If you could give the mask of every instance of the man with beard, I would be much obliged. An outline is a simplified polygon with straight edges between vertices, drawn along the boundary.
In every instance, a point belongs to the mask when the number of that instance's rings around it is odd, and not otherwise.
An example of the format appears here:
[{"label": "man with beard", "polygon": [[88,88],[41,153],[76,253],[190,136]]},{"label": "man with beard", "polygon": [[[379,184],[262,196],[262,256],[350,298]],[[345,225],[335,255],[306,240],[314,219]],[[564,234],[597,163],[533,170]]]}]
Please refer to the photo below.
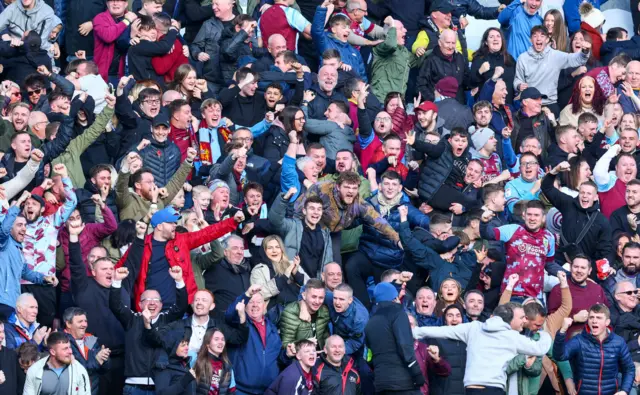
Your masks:
[{"label": "man with beard", "polygon": [[47,344],[49,356],[41,359],[30,367],[27,373],[24,390],[25,395],[71,394],[84,395],[91,395],[91,386],[89,376],[82,364],[73,358],[73,351],[68,337],[62,332],[55,332],[50,334],[47,340]]},{"label": "man with beard", "polygon": [[597,304],[590,307],[588,314],[588,324],[585,330],[570,340],[566,341],[566,332],[572,323],[571,318],[565,318],[562,326],[556,336],[553,346],[553,358],[558,361],[570,361],[574,369],[574,380],[580,383],[580,393],[595,393],[621,395],[629,394],[634,380],[635,369],[634,364],[624,339],[609,330],[610,321],[610,310],[602,304]]},{"label": "man with beard", "polygon": [[5,153],[9,151],[11,147],[11,140],[16,133],[25,132],[30,136],[31,140],[32,146],[39,148],[41,144],[41,140],[30,129],[29,131],[28,123],[31,112],[28,105],[25,103],[20,102],[9,107],[9,120],[4,119],[0,120],[0,151]]},{"label": "man with beard", "polygon": [[244,240],[239,236],[233,234],[227,238],[221,243],[224,250],[224,258],[212,268],[204,273],[205,288],[213,291],[216,302],[216,307],[214,311],[219,314],[224,314],[228,307],[238,296],[243,294],[250,286],[250,275],[251,269],[249,261],[245,259],[244,255],[245,251],[244,244]]},{"label": "man with beard", "polygon": [[313,196],[319,197],[323,201],[322,219],[321,223],[331,231],[333,254],[333,262],[342,263],[340,251],[341,246],[340,237],[341,231],[348,228],[358,219],[377,230],[385,238],[391,240],[394,245],[399,245],[399,238],[397,233],[385,219],[381,217],[371,205],[367,203],[359,196],[358,191],[360,184],[360,176],[356,173],[349,170],[340,174],[336,181],[315,184],[308,189],[302,203],[296,207],[296,211],[301,211],[300,207],[304,207],[304,200],[308,199]]},{"label": "man with beard", "polygon": [[512,299],[521,300],[527,297],[542,298],[544,274],[545,268],[552,276],[562,269],[554,262],[555,250],[555,238],[549,231],[544,228],[545,216],[545,209],[543,203],[537,200],[530,200],[526,205],[524,225],[511,224],[489,229],[485,224],[490,219],[484,214],[482,218],[483,223],[481,232],[484,237],[490,240],[499,240],[505,243],[506,257],[507,262],[512,262],[507,267],[502,287],[503,291],[507,284],[506,280],[512,273],[519,273],[522,281],[514,290]]},{"label": "man with beard", "polygon": [[557,128],[555,136],[556,136],[556,143],[551,143],[548,149],[545,164],[547,166],[554,167],[558,166],[561,162],[565,162],[569,160],[569,155],[573,156],[580,153],[579,145],[582,140],[575,127],[571,125],[562,125]]},{"label": "man with beard", "polygon": [[[190,255],[192,249],[208,243],[236,229],[239,223],[244,221],[244,214],[240,211],[235,214],[233,218],[229,218],[218,223],[207,227],[197,232],[183,233],[176,233],[177,222],[180,216],[172,207],[168,207],[153,214],[150,222],[154,229],[153,233],[145,237],[145,248],[141,260],[135,262],[139,269],[139,275],[133,277],[135,283],[133,287],[133,299],[137,304],[140,300],[143,292],[148,288],[157,290],[165,304],[169,306],[175,303],[176,297],[174,282],[169,273],[169,268],[178,266],[182,268],[183,275],[190,301],[192,300],[197,290]],[[126,253],[118,264],[118,268],[127,260]]]},{"label": "man with beard", "polygon": [[[0,267],[0,287],[5,290],[0,300],[0,321],[5,321],[9,319],[15,311],[16,301],[20,294],[19,284],[21,279],[29,280],[35,284],[43,284],[48,283],[57,285],[57,279],[53,276],[45,276],[41,273],[33,271],[24,263],[24,259],[22,255],[23,242],[26,234],[26,226],[27,222],[24,216],[20,214],[20,207],[31,195],[27,192],[23,192],[22,196],[11,206],[2,221],[2,227],[3,231],[0,235],[0,254],[5,259],[5,264]],[[4,197],[1,191],[0,197]]]},{"label": "man with beard", "polygon": [[640,276],[638,275],[640,270],[640,244],[635,242],[629,242],[623,247],[622,254],[622,267],[617,271],[615,275],[610,276],[602,283],[602,287],[608,292],[607,296],[611,306],[615,301],[615,286],[618,282],[625,281],[629,281],[636,285],[640,285]]},{"label": "man with beard", "polygon": [[122,127],[119,142],[116,158],[120,158],[124,156],[144,139],[148,139],[151,137],[152,123],[154,118],[159,114],[161,107],[161,93],[157,90],[153,88],[146,88],[141,91],[138,96],[138,100],[132,103],[124,92],[124,90],[130,79],[124,76],[119,83],[116,92],[116,100],[115,113]]},{"label": "man with beard", "polygon": [[[595,166],[593,172],[594,181],[598,187],[598,194],[601,205],[601,212],[609,219],[614,211],[625,205],[626,185],[632,180],[636,178],[638,169],[634,157],[625,153],[618,155],[622,149],[620,145],[613,145],[607,151],[598,161]],[[609,172],[610,162],[617,156],[617,162],[615,166],[615,174]]]},{"label": "man with beard", "polygon": [[335,91],[336,86],[338,82],[338,72],[336,68],[331,66],[324,66],[319,69],[317,77],[318,81],[317,85],[312,86],[311,89],[315,94],[314,100],[309,103],[309,117],[316,119],[326,119],[324,114],[332,101],[342,101],[347,103],[347,99],[341,92]]},{"label": "man with beard", "polygon": [[[76,193],[78,200],[78,209],[85,223],[101,222],[97,219],[102,217],[102,210],[100,202],[102,202],[110,209],[117,221],[119,221],[118,210],[116,203],[116,196],[115,191],[112,187],[112,179],[111,166],[105,164],[101,164],[93,167],[90,172],[91,176],[86,182],[83,188],[76,189]],[[99,197],[99,202],[95,197]]]},{"label": "man with beard", "polygon": [[270,209],[268,218],[276,232],[282,236],[287,256],[300,256],[302,270],[308,277],[319,278],[321,272],[329,263],[333,262],[332,238],[328,229],[320,223],[323,215],[323,201],[318,197],[307,198],[302,209],[303,218],[301,219],[295,216],[291,218],[286,218],[287,205],[290,200],[297,192],[295,188],[291,188],[286,194],[278,196]]},{"label": "man with beard", "polygon": [[85,310],[75,307],[71,307],[66,309],[62,317],[65,325],[64,331],[70,342],[74,359],[80,362],[87,372],[91,380],[91,391],[92,395],[98,395],[99,381],[99,376],[109,368],[109,361],[110,350],[100,343],[97,337],[87,332],[88,323]]},{"label": "man with beard", "polygon": [[569,53],[551,48],[549,34],[546,27],[541,24],[532,28],[530,33],[531,45],[517,60],[514,84],[515,89],[522,92],[528,87],[535,87],[543,94],[543,104],[549,108],[557,117],[560,113],[560,109],[557,103],[558,80],[561,69],[584,66],[589,58],[592,43],[584,40],[581,51],[573,53]]},{"label": "man with beard", "polygon": [[[377,283],[384,270],[402,268],[404,252],[398,243],[386,238],[375,226],[365,223],[357,252],[350,256],[346,264],[346,271],[349,284],[353,287],[356,298],[362,302],[367,308],[371,308],[366,282],[371,275]],[[403,191],[402,180],[399,174],[394,171],[388,171],[382,174],[379,189],[371,198],[366,201],[376,212],[381,218],[385,218],[394,231],[398,232],[400,228],[401,216],[399,206],[408,205],[409,209],[407,216],[411,227],[429,228],[429,217],[424,214],[410,204],[409,198]],[[408,267],[400,270],[409,270]]]},{"label": "man with beard", "polygon": [[473,289],[465,293],[464,300],[464,305],[466,314],[466,318],[470,321],[476,321],[485,322],[489,318],[489,314],[484,310],[485,306],[484,301],[484,296],[480,290]]},{"label": "man with beard", "polygon": [[268,395],[286,395],[290,394],[303,395],[309,395],[313,393],[314,387],[314,382],[312,369],[315,365],[317,360],[316,344],[313,340],[302,339],[293,344],[287,345],[287,355],[295,356],[294,362],[282,372],[263,394]]},{"label": "man with beard", "polygon": [[573,259],[570,266],[570,277],[566,288],[557,284],[551,291],[547,300],[549,313],[552,314],[561,309],[566,308],[568,298],[572,301],[571,307],[568,316],[573,319],[573,323],[567,332],[567,337],[572,338],[575,333],[579,332],[583,329],[588,317],[588,311],[589,307],[597,303],[609,305],[605,290],[598,284],[589,280],[592,270],[591,260],[586,256],[582,254],[578,254]]},{"label": "man with beard", "polygon": [[[25,262],[31,270],[39,272],[46,276],[54,276],[56,270],[55,259],[58,235],[59,231],[70,216],[75,208],[77,201],[66,167],[62,164],[53,166],[53,171],[62,178],[65,201],[55,212],[47,216],[43,216],[45,208],[45,202],[40,196],[32,195],[26,200],[22,213],[27,220],[27,227],[23,251]],[[40,307],[39,316],[39,321],[44,325],[51,327],[56,311],[57,301],[56,290],[50,287],[46,287],[21,280],[23,291],[32,293],[38,301]]]},{"label": "man with beard", "polygon": [[[606,258],[610,262],[614,262],[614,252],[612,244],[612,229],[608,220],[598,209],[597,198],[597,186],[591,181],[583,182],[579,187],[578,197],[574,198],[562,192],[555,187],[556,176],[561,172],[566,172],[572,170],[569,162],[563,161],[550,170],[541,183],[541,189],[545,196],[552,205],[557,208],[562,215],[562,228],[560,238],[561,242],[556,254],[556,261],[562,263],[572,260],[575,255],[581,253],[587,256],[594,262]],[[640,181],[634,189],[640,199]],[[617,215],[626,220],[626,212]]]},{"label": "man with beard", "polygon": [[175,283],[176,295],[176,303],[165,309],[159,292],[153,289],[148,289],[142,294],[139,308],[144,314],[137,314],[127,306],[129,299],[122,297],[127,292],[122,292],[123,289],[128,289],[134,280],[133,276],[129,278],[130,270],[134,276],[137,272],[136,263],[143,252],[144,246],[144,226],[135,228],[138,233],[130,249],[129,260],[125,267],[118,268],[115,272],[108,295],[108,304],[112,314],[116,317],[124,329],[124,378],[125,388],[135,389],[139,386],[153,386],[153,382],[150,377],[150,372],[153,367],[152,363],[156,350],[145,341],[144,334],[145,329],[155,329],[181,319],[184,315],[188,306],[188,297],[180,266],[169,269],[169,274]]},{"label": "man with beard", "polygon": [[[278,358],[282,349],[282,344],[277,327],[266,315],[266,304],[260,292],[260,286],[252,286],[244,293],[236,298],[226,311],[225,316],[227,321],[237,324],[246,322],[249,329],[249,340],[243,344],[229,347],[229,356],[233,366],[237,389],[243,394],[252,395],[263,394],[269,385],[275,380],[279,373]],[[262,372],[257,379],[256,372]]]},{"label": "man with beard", "polygon": [[314,369],[314,377],[317,382],[319,393],[339,393],[345,395],[353,395],[361,393],[361,387],[360,376],[354,367],[355,361],[346,353],[344,340],[338,335],[332,335],[327,340],[324,350],[324,356],[321,356]]},{"label": "man with beard", "polygon": [[505,195],[508,211],[512,214],[516,203],[522,200],[538,200],[542,181],[539,176],[540,165],[537,156],[529,152],[524,152],[520,158],[520,176],[517,178],[508,182],[505,187]]},{"label": "man with beard", "polygon": [[634,235],[638,233],[638,213],[640,213],[640,180],[634,179],[627,183],[625,198],[626,205],[614,211],[610,218],[611,223],[612,237],[616,238],[622,234],[627,234]]},{"label": "man with beard", "polygon": [[[160,190],[156,185],[153,175],[149,169],[142,167],[142,161],[137,153],[130,153],[123,161],[116,185],[116,203],[119,209],[121,220],[129,219],[140,220],[148,213],[150,208],[161,210],[171,202],[175,196],[182,188],[193,167],[193,162],[197,154],[196,150],[190,146],[187,153],[187,157],[167,184],[165,196],[159,196]],[[130,181],[133,186],[132,192],[129,188]]]},{"label": "man with beard", "polygon": [[[329,326],[330,318],[328,308],[324,305],[325,295],[325,287],[322,281],[317,279],[310,279],[306,284],[306,288],[302,295],[302,300],[291,303],[287,305],[282,313],[280,321],[280,333],[283,345],[283,347],[304,339],[316,339],[317,349],[322,349],[329,334]],[[300,317],[311,318],[307,321],[303,321]]]}]

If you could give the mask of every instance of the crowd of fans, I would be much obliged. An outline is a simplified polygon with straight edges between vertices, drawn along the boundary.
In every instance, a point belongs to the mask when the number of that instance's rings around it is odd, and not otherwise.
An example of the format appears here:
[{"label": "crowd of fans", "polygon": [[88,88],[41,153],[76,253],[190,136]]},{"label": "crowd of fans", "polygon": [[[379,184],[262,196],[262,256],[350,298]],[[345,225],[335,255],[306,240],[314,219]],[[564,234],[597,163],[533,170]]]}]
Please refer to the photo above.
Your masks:
[{"label": "crowd of fans", "polygon": [[[507,395],[563,394],[633,395],[640,383],[640,179],[640,40],[619,26],[602,31],[605,20],[598,0],[566,0],[561,9],[541,13],[542,0],[512,0],[491,8],[469,0],[0,0],[0,395],[259,395],[356,394]],[[487,28],[476,51],[470,50],[465,34],[469,16],[499,22],[500,28]]]}]

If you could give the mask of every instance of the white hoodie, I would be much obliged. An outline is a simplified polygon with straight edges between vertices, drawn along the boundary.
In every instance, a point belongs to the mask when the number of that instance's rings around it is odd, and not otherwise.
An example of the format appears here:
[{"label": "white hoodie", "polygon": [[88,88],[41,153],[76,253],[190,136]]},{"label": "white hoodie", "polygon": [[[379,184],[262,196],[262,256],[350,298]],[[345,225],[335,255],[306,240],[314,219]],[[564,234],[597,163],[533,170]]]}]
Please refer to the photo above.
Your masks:
[{"label": "white hoodie", "polygon": [[485,386],[506,389],[506,367],[509,361],[519,354],[530,356],[543,356],[548,352],[552,344],[551,336],[545,332],[540,332],[540,339],[535,341],[526,337],[511,329],[510,325],[506,323],[499,317],[492,317],[484,323],[478,321],[454,326],[432,327],[422,327],[413,329],[413,334],[415,339],[430,338],[444,338],[464,341],[467,345],[467,359],[464,380],[465,387],[472,386]]}]

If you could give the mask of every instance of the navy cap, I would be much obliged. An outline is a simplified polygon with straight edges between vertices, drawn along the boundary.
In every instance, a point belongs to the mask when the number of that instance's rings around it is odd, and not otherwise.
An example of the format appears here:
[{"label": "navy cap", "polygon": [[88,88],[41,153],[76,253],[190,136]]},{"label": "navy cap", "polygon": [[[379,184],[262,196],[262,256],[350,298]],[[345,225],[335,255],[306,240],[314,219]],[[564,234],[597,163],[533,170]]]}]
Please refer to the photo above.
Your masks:
[{"label": "navy cap", "polygon": [[545,95],[541,94],[539,90],[534,87],[527,87],[520,95],[520,100],[529,99],[547,99],[547,95]]},{"label": "navy cap", "polygon": [[448,14],[453,12],[455,8],[453,4],[452,4],[447,0],[435,0],[437,1],[433,2],[431,6],[429,11],[430,13],[438,11],[444,14]]},{"label": "navy cap", "polygon": [[397,298],[399,294],[396,288],[393,284],[384,282],[376,285],[374,289],[374,298],[376,303],[393,301]]},{"label": "navy cap", "polygon": [[153,119],[153,127],[155,127],[163,125],[170,129],[170,123],[169,118],[165,113],[161,112]]},{"label": "navy cap", "polygon": [[179,220],[180,214],[172,207],[170,206],[156,212],[152,217],[150,222],[153,227],[157,227],[159,225],[163,223],[175,223]]}]

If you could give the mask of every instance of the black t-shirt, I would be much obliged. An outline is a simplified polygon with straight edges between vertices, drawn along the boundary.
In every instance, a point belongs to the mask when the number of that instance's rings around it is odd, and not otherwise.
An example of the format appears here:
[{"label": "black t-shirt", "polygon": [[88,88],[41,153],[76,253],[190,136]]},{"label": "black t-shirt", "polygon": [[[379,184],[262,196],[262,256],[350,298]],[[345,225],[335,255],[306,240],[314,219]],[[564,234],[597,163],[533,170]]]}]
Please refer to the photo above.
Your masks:
[{"label": "black t-shirt", "polygon": [[461,190],[464,185],[464,179],[468,162],[467,158],[463,155],[464,156],[458,157],[454,156],[452,169],[445,183],[448,185]]},{"label": "black t-shirt", "polygon": [[152,239],[152,252],[146,279],[146,289],[153,289],[158,291],[162,299],[164,308],[170,308],[176,301],[176,293],[175,282],[169,273],[169,264],[165,254],[166,242],[160,242]]},{"label": "black t-shirt", "polygon": [[313,230],[309,228],[303,219],[303,232],[299,254],[300,254],[301,266],[306,273],[312,278],[316,277],[322,265],[322,261],[324,250],[324,239],[320,227],[318,226]]},{"label": "black t-shirt", "polygon": [[[124,54],[119,50],[117,45],[115,45],[114,54],[112,61],[109,67],[108,76],[119,76],[119,67],[121,59]],[[114,18],[115,23],[117,24],[123,21],[124,17]],[[127,34],[129,30],[125,30],[123,34]]]}]

